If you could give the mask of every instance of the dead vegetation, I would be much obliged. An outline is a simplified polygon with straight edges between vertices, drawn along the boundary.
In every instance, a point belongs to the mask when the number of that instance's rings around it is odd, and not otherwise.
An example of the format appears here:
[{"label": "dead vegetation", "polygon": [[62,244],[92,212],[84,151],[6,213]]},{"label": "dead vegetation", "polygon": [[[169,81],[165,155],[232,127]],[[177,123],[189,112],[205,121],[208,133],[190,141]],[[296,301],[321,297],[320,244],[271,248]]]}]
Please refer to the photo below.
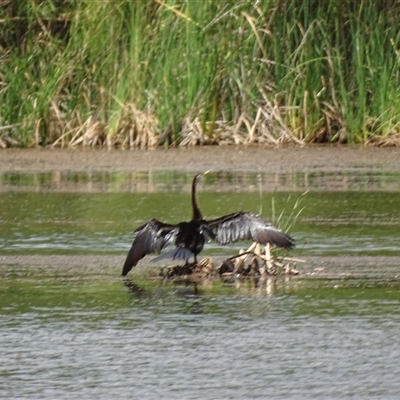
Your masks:
[{"label": "dead vegetation", "polygon": [[[166,129],[161,134],[158,120],[155,116],[139,110],[131,104],[123,107],[123,111],[112,127],[91,116],[83,122],[80,112],[75,113],[73,119],[67,121],[65,116],[56,105],[52,103],[48,123],[51,133],[51,147],[70,147],[83,146],[100,147],[104,146],[111,147],[150,149],[164,144],[182,147],[204,145],[243,145],[254,144],[277,145],[285,143],[294,143],[302,145],[306,142],[298,138],[285,123],[282,114],[286,109],[277,105],[268,104],[258,108],[256,115],[252,116],[243,112],[235,123],[222,119],[202,123],[199,116],[194,117],[187,115],[182,121],[178,138],[174,138],[170,129]],[[0,146],[7,147],[14,144],[2,138],[0,133]],[[41,145],[40,136],[36,135],[36,146]]]},{"label": "dead vegetation", "polygon": [[[170,125],[162,132],[156,115],[140,110],[132,104],[121,105],[121,111],[106,123],[93,116],[84,120],[78,110],[68,117],[57,104],[56,100],[52,102],[46,121],[37,121],[34,146],[43,145],[40,133],[41,126],[44,122],[51,133],[49,139],[51,148],[62,147],[110,147],[150,149],[160,146],[177,146],[181,147],[205,145],[243,145],[258,144],[275,146],[287,143],[302,145],[309,143],[346,142],[348,133],[345,120],[336,111],[335,107],[324,103],[323,118],[309,128],[307,121],[307,111],[302,112],[298,108],[280,105],[278,101],[271,102],[264,94],[263,103],[253,115],[243,111],[234,122],[222,118],[211,121],[203,122],[200,116],[190,112],[181,120],[180,133],[173,135]],[[364,144],[381,147],[400,147],[400,133],[392,131],[385,135],[371,135]],[[20,128],[15,125],[0,127],[0,148],[14,147],[18,145],[11,131]],[[296,111],[302,115],[302,124],[296,128],[286,122]]]},{"label": "dead vegetation", "polygon": [[242,249],[239,254],[228,258],[217,264],[214,261],[212,257],[206,257],[197,263],[190,263],[183,265],[177,265],[162,267],[160,271],[152,270],[149,274],[151,278],[177,282],[189,282],[199,284],[211,280],[220,279],[224,282],[229,283],[234,283],[238,281],[251,280],[255,282],[264,281],[266,277],[287,276],[299,275],[300,271],[296,267],[298,263],[304,263],[304,260],[283,256],[277,256],[268,244],[262,249],[260,244],[254,243],[246,250]]},{"label": "dead vegetation", "polygon": [[366,141],[366,145],[368,145],[380,147],[399,147],[400,145],[400,133],[395,132],[397,133],[391,133],[384,136],[373,135]]}]

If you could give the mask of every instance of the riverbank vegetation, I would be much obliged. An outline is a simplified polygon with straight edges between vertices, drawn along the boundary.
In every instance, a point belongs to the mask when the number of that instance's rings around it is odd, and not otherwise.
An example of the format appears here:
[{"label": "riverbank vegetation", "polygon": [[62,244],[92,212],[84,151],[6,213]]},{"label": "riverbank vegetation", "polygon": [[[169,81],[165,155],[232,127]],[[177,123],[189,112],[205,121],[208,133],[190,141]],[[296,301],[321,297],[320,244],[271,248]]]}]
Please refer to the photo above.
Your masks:
[{"label": "riverbank vegetation", "polygon": [[180,1],[166,0],[135,1],[131,0],[30,0],[26,1],[0,0],[0,22],[2,33],[0,40],[0,147],[103,145],[146,148],[161,145],[171,145],[332,142],[398,144],[400,116],[400,29],[400,5],[397,1],[309,0]]}]

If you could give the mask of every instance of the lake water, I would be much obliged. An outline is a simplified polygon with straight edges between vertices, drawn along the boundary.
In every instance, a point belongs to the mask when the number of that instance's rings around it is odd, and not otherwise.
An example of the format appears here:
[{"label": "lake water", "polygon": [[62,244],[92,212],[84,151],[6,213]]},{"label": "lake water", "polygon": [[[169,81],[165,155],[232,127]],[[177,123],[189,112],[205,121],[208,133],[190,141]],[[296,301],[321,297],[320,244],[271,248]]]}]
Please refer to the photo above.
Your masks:
[{"label": "lake water", "polygon": [[[175,173],[145,174],[15,174],[0,177],[0,385],[0,398],[96,399],[121,398],[165,399],[362,398],[398,398],[400,369],[400,265],[378,265],[384,272],[355,278],[319,279],[303,277],[269,279],[262,287],[255,288],[247,281],[238,286],[209,281],[198,288],[151,280],[145,276],[146,264],[130,275],[135,285],[120,280],[123,259],[131,244],[133,228],[153,217],[169,222],[184,220],[190,216],[190,175]],[[360,260],[386,257],[395,261],[400,254],[400,200],[398,195],[400,176],[394,174],[272,175],[213,173],[199,185],[199,201],[205,216],[210,218],[241,209],[263,213],[288,226],[293,219],[292,208],[304,209],[290,230],[299,245],[292,255],[305,259],[317,256],[334,264],[342,255]],[[208,255],[233,254],[240,245],[220,249],[212,245],[203,252]],[[343,271],[358,267],[343,264],[335,266]],[[23,262],[14,260],[24,254]]]}]

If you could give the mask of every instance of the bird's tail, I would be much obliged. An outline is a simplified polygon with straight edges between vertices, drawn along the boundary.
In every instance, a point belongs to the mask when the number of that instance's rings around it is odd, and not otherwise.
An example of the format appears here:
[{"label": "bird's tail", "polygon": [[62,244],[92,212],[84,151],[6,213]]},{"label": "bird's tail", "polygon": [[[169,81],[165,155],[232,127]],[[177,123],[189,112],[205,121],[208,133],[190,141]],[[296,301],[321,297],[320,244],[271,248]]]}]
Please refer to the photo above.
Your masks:
[{"label": "bird's tail", "polygon": [[179,247],[175,247],[175,248],[153,259],[152,262],[154,262],[162,260],[167,258],[172,259],[178,259],[182,260],[187,261],[194,255],[188,248]]}]

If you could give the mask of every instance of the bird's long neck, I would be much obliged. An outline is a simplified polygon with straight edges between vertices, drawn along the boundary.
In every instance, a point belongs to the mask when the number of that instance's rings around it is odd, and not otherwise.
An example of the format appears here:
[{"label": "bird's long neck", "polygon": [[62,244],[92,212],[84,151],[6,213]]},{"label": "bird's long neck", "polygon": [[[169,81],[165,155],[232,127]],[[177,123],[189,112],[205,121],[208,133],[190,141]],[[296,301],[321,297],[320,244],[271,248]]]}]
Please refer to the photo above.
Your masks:
[{"label": "bird's long neck", "polygon": [[198,204],[196,196],[196,186],[199,179],[197,178],[199,177],[195,177],[192,184],[192,211],[193,209],[192,220],[195,221],[199,221],[202,219],[202,215],[200,210]]}]

